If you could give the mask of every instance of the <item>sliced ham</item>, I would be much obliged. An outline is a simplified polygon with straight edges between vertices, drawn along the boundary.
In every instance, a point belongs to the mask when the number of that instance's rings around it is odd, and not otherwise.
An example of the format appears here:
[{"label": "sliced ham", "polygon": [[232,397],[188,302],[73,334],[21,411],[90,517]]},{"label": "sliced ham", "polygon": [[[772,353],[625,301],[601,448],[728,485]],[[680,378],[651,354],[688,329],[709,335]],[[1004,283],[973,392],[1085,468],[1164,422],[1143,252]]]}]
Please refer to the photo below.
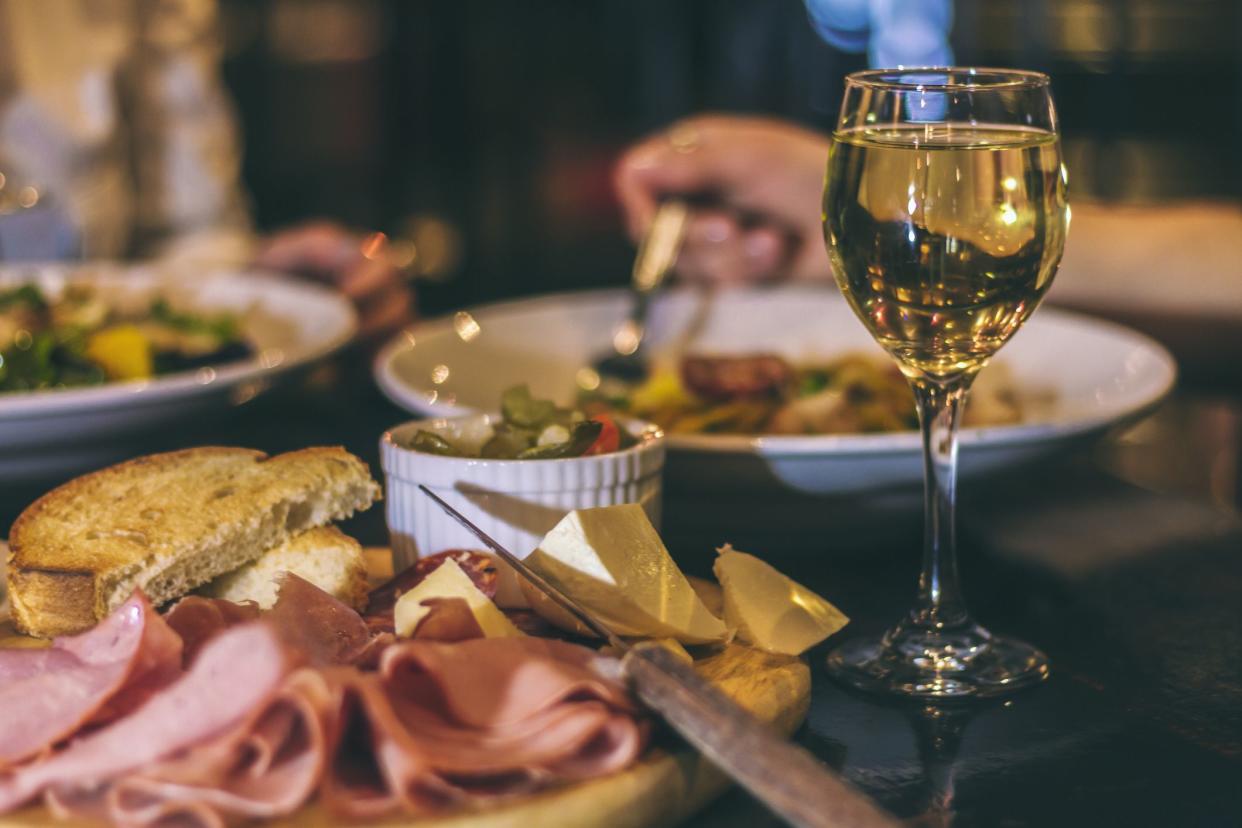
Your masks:
[{"label": "sliced ham", "polygon": [[[623,685],[608,677],[608,671],[596,665],[611,660],[593,650],[555,639],[475,639],[448,645],[431,642],[410,641],[388,648],[381,661],[381,671],[391,691],[403,697],[418,697],[443,708],[446,716],[470,727],[500,727],[527,719],[531,715],[576,695],[595,697],[621,710],[634,711],[634,706]],[[488,681],[479,680],[485,674]]]},{"label": "sliced ham", "polygon": [[485,553],[461,549],[450,549],[422,558],[370,592],[364,616],[371,629],[376,632],[394,632],[394,607],[401,595],[415,587],[447,560],[454,560],[473,582],[478,589],[490,599],[494,599],[498,585],[498,571],[492,558]]},{"label": "sliced ham", "polygon": [[600,656],[591,650],[558,641],[508,638],[461,641],[450,644],[415,640],[394,645],[384,652],[379,676],[356,674],[346,692],[340,740],[321,792],[325,806],[344,818],[371,819],[399,807],[411,814],[426,814],[478,800],[525,793],[550,784],[614,772],[632,763],[645,747],[648,731],[623,688],[594,669]]},{"label": "sliced ham", "polygon": [[466,601],[460,598],[427,598],[420,603],[428,610],[426,616],[418,623],[410,637],[422,640],[448,642],[487,637]]},{"label": "sliced ham", "polygon": [[223,599],[189,596],[178,602],[166,614],[167,623],[185,640],[187,665],[192,662],[196,653],[212,638],[230,627],[260,618],[272,625],[292,651],[296,651],[305,662],[315,665],[348,664],[362,659],[374,661],[378,644],[372,644],[372,632],[356,611],[313,584],[292,573],[284,573],[277,600],[270,610],[263,612],[253,602],[236,603]]},{"label": "sliced ham", "polygon": [[[564,642],[533,638],[475,639],[450,642],[413,640],[381,646],[358,615],[302,580],[288,577],[276,607],[256,621],[238,623],[226,607],[215,617],[207,604],[186,603],[175,623],[205,641],[186,672],[120,719],[79,737],[52,754],[0,773],[0,813],[40,796],[60,816],[145,828],[173,826],[218,827],[290,814],[316,796],[336,816],[368,820],[401,811],[414,815],[432,814],[620,770],[638,758],[647,742],[648,726],[615,676],[615,663],[588,649]],[[66,658],[81,656],[62,647],[62,654],[7,668],[30,677],[63,668]]]},{"label": "sliced ham", "polygon": [[[525,639],[521,648],[498,646],[504,639],[464,642],[457,646],[404,646],[386,652],[382,668],[390,700],[409,730],[435,742],[435,768],[465,791],[481,783],[485,794],[498,777],[518,786],[553,779],[576,779],[612,772],[628,765],[644,748],[646,732],[624,687],[608,677],[616,672],[602,669],[603,656],[584,647],[548,639]],[[473,658],[488,661],[488,681],[504,691],[487,690],[471,678]]]},{"label": "sliced ham", "polygon": [[113,719],[134,708],[180,674],[181,641],[152,608],[142,593],[138,593],[92,630],[77,636],[56,639],[50,649],[0,649],[0,707],[8,723],[0,730],[0,768],[34,755],[69,737],[83,727]]},{"label": "sliced ham", "polygon": [[342,706],[333,728],[333,748],[319,792],[320,801],[329,812],[350,820],[373,820],[392,813],[402,806],[402,799],[398,792],[405,778],[394,773],[408,763],[417,766],[412,775],[429,771],[420,748],[403,729],[387,701],[382,683],[375,673],[340,673],[336,677],[342,689]]},{"label": "sliced ham", "polygon": [[70,743],[65,749],[41,761],[23,765],[0,776],[0,813],[25,803],[49,787],[69,785],[88,789],[132,770],[200,744],[236,726],[277,691],[291,666],[286,647],[271,627],[261,622],[238,626],[209,641],[189,671],[124,718]]},{"label": "sliced ham", "polygon": [[252,602],[236,603],[228,600],[198,596],[187,596],[179,601],[166,612],[164,617],[169,626],[179,635],[183,642],[183,660],[186,667],[192,662],[202,648],[209,640],[230,627],[257,619],[261,611],[257,604]]},{"label": "sliced ham", "polygon": [[313,584],[292,573],[285,573],[282,577],[277,599],[271,610],[264,614],[264,620],[273,625],[291,648],[301,653],[310,664],[320,666],[350,664],[366,655],[372,635],[367,625],[356,611]]},{"label": "sliced ham", "polygon": [[122,826],[186,825],[221,826],[243,819],[273,818],[295,812],[313,795],[321,779],[327,755],[327,727],[338,719],[340,685],[316,670],[304,669],[294,672],[270,701],[256,709],[239,727],[180,755],[127,775],[111,785],[85,790],[69,787],[49,790],[46,800],[51,810],[62,818],[105,819]]}]

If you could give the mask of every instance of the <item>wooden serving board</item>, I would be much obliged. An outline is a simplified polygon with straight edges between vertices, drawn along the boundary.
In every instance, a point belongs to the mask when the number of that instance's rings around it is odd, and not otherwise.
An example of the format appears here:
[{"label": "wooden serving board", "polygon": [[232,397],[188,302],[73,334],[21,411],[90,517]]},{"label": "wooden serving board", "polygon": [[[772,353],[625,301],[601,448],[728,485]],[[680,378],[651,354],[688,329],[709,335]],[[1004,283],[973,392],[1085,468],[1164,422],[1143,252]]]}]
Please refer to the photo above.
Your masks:
[{"label": "wooden serving board", "polygon": [[[652,828],[677,825],[729,788],[729,779],[688,746],[672,746],[675,740],[661,737],[667,748],[653,747],[638,763],[621,773],[498,804],[486,810],[465,811],[434,818],[401,817],[366,825],[452,828]],[[741,705],[783,733],[790,734],[804,721],[810,701],[810,670],[802,659],[773,655],[733,643],[722,650],[695,660],[696,669]],[[265,824],[301,828],[328,828],[341,823],[315,804],[290,817]],[[0,828],[45,828],[60,824],[41,806],[0,817]],[[391,560],[387,549],[368,549],[368,562],[375,580],[384,580],[391,575]],[[699,581],[694,585],[711,608],[719,612],[720,591],[715,584]],[[31,645],[32,640],[15,637],[6,620],[0,631],[0,646]]]}]

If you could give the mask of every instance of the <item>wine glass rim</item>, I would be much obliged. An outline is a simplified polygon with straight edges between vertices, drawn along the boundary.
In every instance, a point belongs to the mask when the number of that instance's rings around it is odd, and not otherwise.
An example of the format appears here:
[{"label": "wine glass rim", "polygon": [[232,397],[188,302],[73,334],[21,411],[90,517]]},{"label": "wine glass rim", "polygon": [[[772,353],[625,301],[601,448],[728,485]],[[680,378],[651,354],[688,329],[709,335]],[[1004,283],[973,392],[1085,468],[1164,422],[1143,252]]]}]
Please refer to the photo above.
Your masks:
[{"label": "wine glass rim", "polygon": [[[1031,70],[983,67],[939,66],[903,67],[871,69],[854,72],[846,76],[846,84],[871,88],[918,91],[934,91],[991,90],[1047,87],[1050,83],[1049,75]],[[912,79],[917,75],[949,75],[962,80],[935,82]],[[900,80],[909,76],[912,80]]]}]

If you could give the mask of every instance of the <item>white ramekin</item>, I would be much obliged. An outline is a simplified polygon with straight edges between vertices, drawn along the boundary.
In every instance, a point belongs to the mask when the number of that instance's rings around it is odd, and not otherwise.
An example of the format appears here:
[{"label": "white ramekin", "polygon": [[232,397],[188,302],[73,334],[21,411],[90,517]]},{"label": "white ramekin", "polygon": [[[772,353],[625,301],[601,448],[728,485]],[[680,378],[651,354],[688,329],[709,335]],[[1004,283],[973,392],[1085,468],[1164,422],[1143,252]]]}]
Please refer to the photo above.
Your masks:
[{"label": "white ramekin", "polygon": [[[418,489],[419,484],[427,486],[514,554],[525,558],[561,518],[573,509],[630,503],[641,504],[657,529],[660,524],[661,479],[665,456],[664,433],[644,423],[628,423],[627,428],[641,440],[636,446],[609,454],[574,458],[539,460],[503,460],[440,456],[405,448],[419,429],[451,435],[491,422],[491,415],[478,414],[462,417],[411,421],[386,431],[381,438],[381,456],[385,477],[385,507],[395,567],[398,571],[422,557],[453,548],[482,549],[482,544]],[[526,606],[514,576],[502,563],[497,602],[503,606]]]}]

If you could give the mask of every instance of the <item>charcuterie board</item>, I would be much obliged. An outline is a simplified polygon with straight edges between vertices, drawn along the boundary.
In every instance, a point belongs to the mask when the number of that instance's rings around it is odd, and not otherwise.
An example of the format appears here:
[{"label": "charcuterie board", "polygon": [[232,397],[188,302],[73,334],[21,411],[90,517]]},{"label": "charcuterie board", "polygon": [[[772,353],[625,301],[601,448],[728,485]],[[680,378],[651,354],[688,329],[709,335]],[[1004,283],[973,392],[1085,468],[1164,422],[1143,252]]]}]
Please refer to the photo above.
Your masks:
[{"label": "charcuterie board", "polygon": [[[697,811],[729,787],[727,779],[697,753],[668,737],[661,737],[642,759],[622,773],[513,800],[485,810],[462,812],[435,818],[399,818],[367,825],[416,825],[432,828],[522,828],[533,825],[551,828],[613,828],[675,825]],[[726,648],[696,661],[696,668],[736,701],[783,733],[792,733],[805,719],[810,697],[810,670],[800,658],[772,655],[733,643]],[[41,806],[0,817],[0,828],[33,828],[60,824]],[[291,817],[268,824],[314,828],[339,825],[339,820],[314,805]],[[368,551],[368,565],[377,581],[392,574],[388,549],[372,549]],[[0,646],[29,645],[33,641],[14,636],[6,620],[0,631]],[[716,585],[699,581],[694,584],[709,606],[720,601]]]}]

